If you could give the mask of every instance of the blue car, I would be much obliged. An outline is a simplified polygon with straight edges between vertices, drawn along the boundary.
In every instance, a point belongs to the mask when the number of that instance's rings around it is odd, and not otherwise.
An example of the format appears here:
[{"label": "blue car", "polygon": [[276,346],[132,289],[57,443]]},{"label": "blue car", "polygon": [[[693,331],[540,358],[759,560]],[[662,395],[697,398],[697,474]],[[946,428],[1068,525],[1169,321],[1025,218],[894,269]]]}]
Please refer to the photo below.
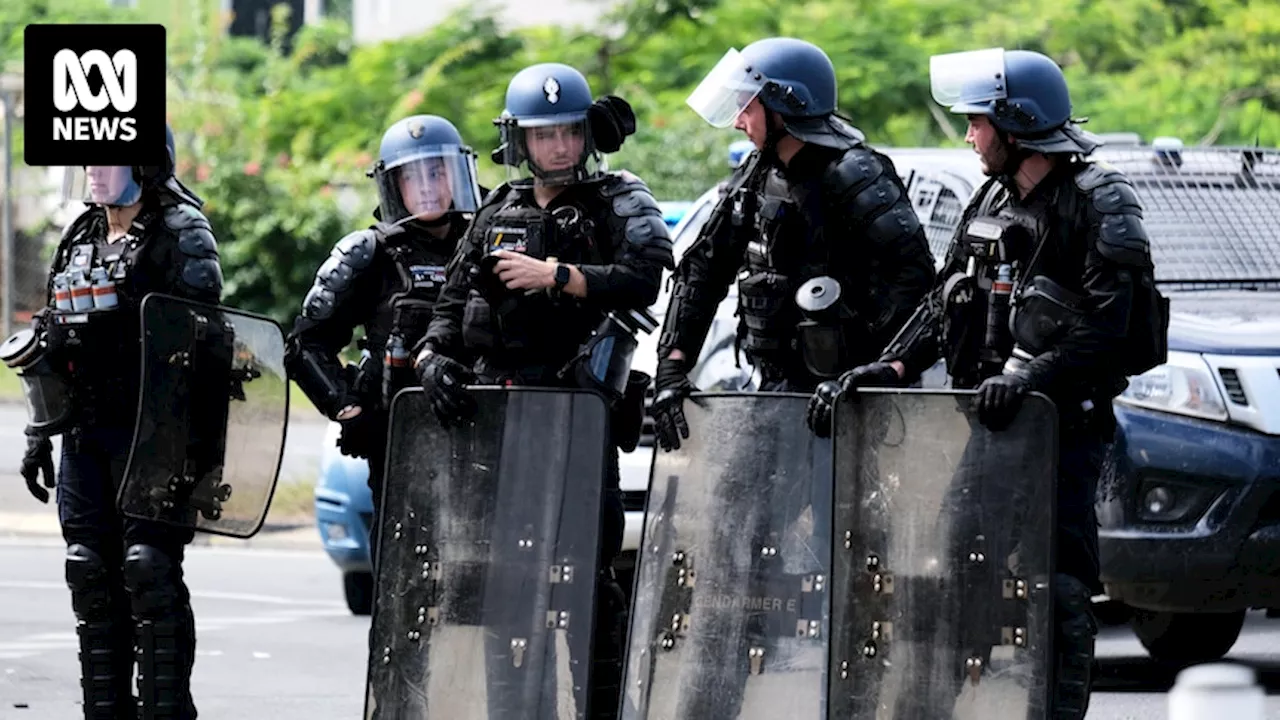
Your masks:
[{"label": "blue car", "polygon": [[[372,495],[367,483],[369,470],[366,461],[342,455],[336,447],[341,427],[331,421],[326,431],[315,492],[315,516],[323,547],[341,572],[345,597],[350,611],[357,615],[370,615],[373,605],[373,584],[369,532],[374,521]],[[634,562],[635,551],[639,541],[644,495],[647,487],[652,437],[645,439],[635,451],[621,455],[622,488],[627,512],[627,531],[624,539],[623,572]],[[692,202],[660,202],[660,207],[669,228],[675,228]]]}]

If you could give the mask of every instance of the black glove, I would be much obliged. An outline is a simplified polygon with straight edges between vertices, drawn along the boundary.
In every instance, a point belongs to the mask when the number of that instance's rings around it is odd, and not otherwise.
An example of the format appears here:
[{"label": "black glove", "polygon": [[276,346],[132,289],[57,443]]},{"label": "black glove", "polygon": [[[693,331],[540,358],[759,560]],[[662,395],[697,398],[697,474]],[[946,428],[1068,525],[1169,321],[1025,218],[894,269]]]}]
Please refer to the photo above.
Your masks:
[{"label": "black glove", "polygon": [[593,103],[587,110],[587,117],[591,133],[596,149],[604,153],[613,153],[620,149],[625,138],[636,132],[636,118],[632,109],[628,102],[618,96],[606,95]]},{"label": "black glove", "polygon": [[1028,380],[1020,375],[999,375],[988,378],[981,383],[974,399],[974,405],[980,422],[990,430],[997,431],[1004,429],[1012,422],[1019,410],[1026,393],[1032,389]]},{"label": "black glove", "polygon": [[471,417],[477,409],[475,399],[464,386],[475,381],[475,374],[463,364],[429,349],[430,353],[418,363],[416,368],[421,384],[427,393],[434,412],[442,424],[446,427],[459,423]]},{"label": "black glove", "polygon": [[820,438],[829,437],[831,430],[832,414],[836,400],[842,392],[851,392],[859,387],[882,386],[892,387],[901,384],[901,379],[897,371],[889,362],[875,362],[857,367],[845,373],[836,381],[827,381],[818,386],[809,402],[806,418],[806,423],[811,431]]},{"label": "black glove", "polygon": [[[47,503],[49,499],[49,493],[47,488],[55,488],[55,474],[52,456],[52,441],[46,436],[30,428],[26,430],[27,440],[27,449],[22,461],[20,473],[26,481],[27,486],[32,495],[41,503]],[[42,471],[44,476],[43,487],[38,484],[37,479]]]},{"label": "black glove", "polygon": [[681,438],[688,439],[689,429],[683,410],[683,401],[698,390],[689,380],[684,369],[684,361],[667,358],[660,361],[657,370],[655,381],[656,394],[652,407],[655,435],[660,447],[667,452],[681,448]]},{"label": "black glove", "polygon": [[360,413],[347,419],[338,419],[342,430],[336,445],[344,455],[357,458],[368,458],[375,448],[376,443],[385,439],[384,433],[380,432],[379,424],[374,417],[374,413],[362,408]]}]

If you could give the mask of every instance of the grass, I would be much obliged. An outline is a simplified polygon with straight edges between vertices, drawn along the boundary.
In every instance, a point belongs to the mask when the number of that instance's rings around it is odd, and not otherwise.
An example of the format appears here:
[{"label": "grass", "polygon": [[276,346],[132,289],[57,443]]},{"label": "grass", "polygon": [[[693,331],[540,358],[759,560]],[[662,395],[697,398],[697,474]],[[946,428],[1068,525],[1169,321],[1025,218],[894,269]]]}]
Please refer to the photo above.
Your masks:
[{"label": "grass", "polygon": [[300,481],[298,482],[281,482],[277,484],[266,522],[274,524],[309,524],[314,522],[314,481]]},{"label": "grass", "polygon": [[0,401],[7,402],[22,402],[23,398],[21,382],[15,372],[6,366],[0,363]]},{"label": "grass", "polygon": [[[322,419],[320,413],[295,383],[290,382],[290,416],[291,420],[309,421]],[[22,402],[23,396],[21,382],[16,374],[12,369],[0,364],[0,402]]]}]

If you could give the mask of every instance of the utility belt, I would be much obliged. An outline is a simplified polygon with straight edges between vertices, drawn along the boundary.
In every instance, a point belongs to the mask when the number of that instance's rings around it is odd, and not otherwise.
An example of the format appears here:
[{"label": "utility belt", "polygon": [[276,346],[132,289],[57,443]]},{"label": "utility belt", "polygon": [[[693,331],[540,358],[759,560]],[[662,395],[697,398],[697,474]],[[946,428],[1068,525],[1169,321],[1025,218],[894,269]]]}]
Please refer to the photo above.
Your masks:
[{"label": "utility belt", "polygon": [[[878,349],[870,349],[870,329],[849,304],[838,281],[829,276],[812,277],[796,287],[789,277],[773,271],[763,271],[748,275],[739,282],[739,310],[741,318],[736,347],[764,372],[789,377],[800,371],[820,380],[834,379],[852,366],[854,360]],[[797,350],[802,367],[798,367],[795,359]]]}]

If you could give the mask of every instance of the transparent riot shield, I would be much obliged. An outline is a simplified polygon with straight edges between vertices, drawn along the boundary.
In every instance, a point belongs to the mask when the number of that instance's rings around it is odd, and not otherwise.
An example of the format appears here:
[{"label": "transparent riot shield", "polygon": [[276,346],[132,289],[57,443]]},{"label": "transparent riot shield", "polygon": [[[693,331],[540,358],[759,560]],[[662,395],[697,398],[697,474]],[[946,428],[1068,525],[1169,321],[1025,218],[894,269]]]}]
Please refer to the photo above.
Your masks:
[{"label": "transparent riot shield", "polygon": [[571,720],[585,718],[600,534],[602,492],[609,434],[607,405],[599,394],[575,390],[473,387],[478,408],[471,422],[461,427],[442,428],[421,388],[402,390],[393,401],[376,570],[376,587],[365,717],[383,720]]},{"label": "transparent riot shield", "polygon": [[994,433],[980,424],[971,408],[973,391],[869,391],[840,398],[835,411],[835,553],[832,570],[832,655],[828,717],[844,720],[915,720],[921,718],[1045,718],[1048,705],[1052,598],[1049,585],[1053,570],[1057,416],[1053,404],[1041,395],[1029,395],[1010,427]]},{"label": "transparent riot shield", "polygon": [[288,383],[284,362],[284,336],[278,324],[266,317],[154,293],[145,297],[141,305],[142,369],[139,414],[124,480],[119,489],[118,506],[127,515],[239,538],[253,537],[263,525],[274,490],[284,448],[288,411]]},{"label": "transparent riot shield", "polygon": [[655,452],[636,584],[621,716],[624,720],[822,719],[827,682],[832,481],[830,441],[817,438],[805,427],[807,395],[764,393],[707,393],[685,403],[690,436],[676,452]]}]

